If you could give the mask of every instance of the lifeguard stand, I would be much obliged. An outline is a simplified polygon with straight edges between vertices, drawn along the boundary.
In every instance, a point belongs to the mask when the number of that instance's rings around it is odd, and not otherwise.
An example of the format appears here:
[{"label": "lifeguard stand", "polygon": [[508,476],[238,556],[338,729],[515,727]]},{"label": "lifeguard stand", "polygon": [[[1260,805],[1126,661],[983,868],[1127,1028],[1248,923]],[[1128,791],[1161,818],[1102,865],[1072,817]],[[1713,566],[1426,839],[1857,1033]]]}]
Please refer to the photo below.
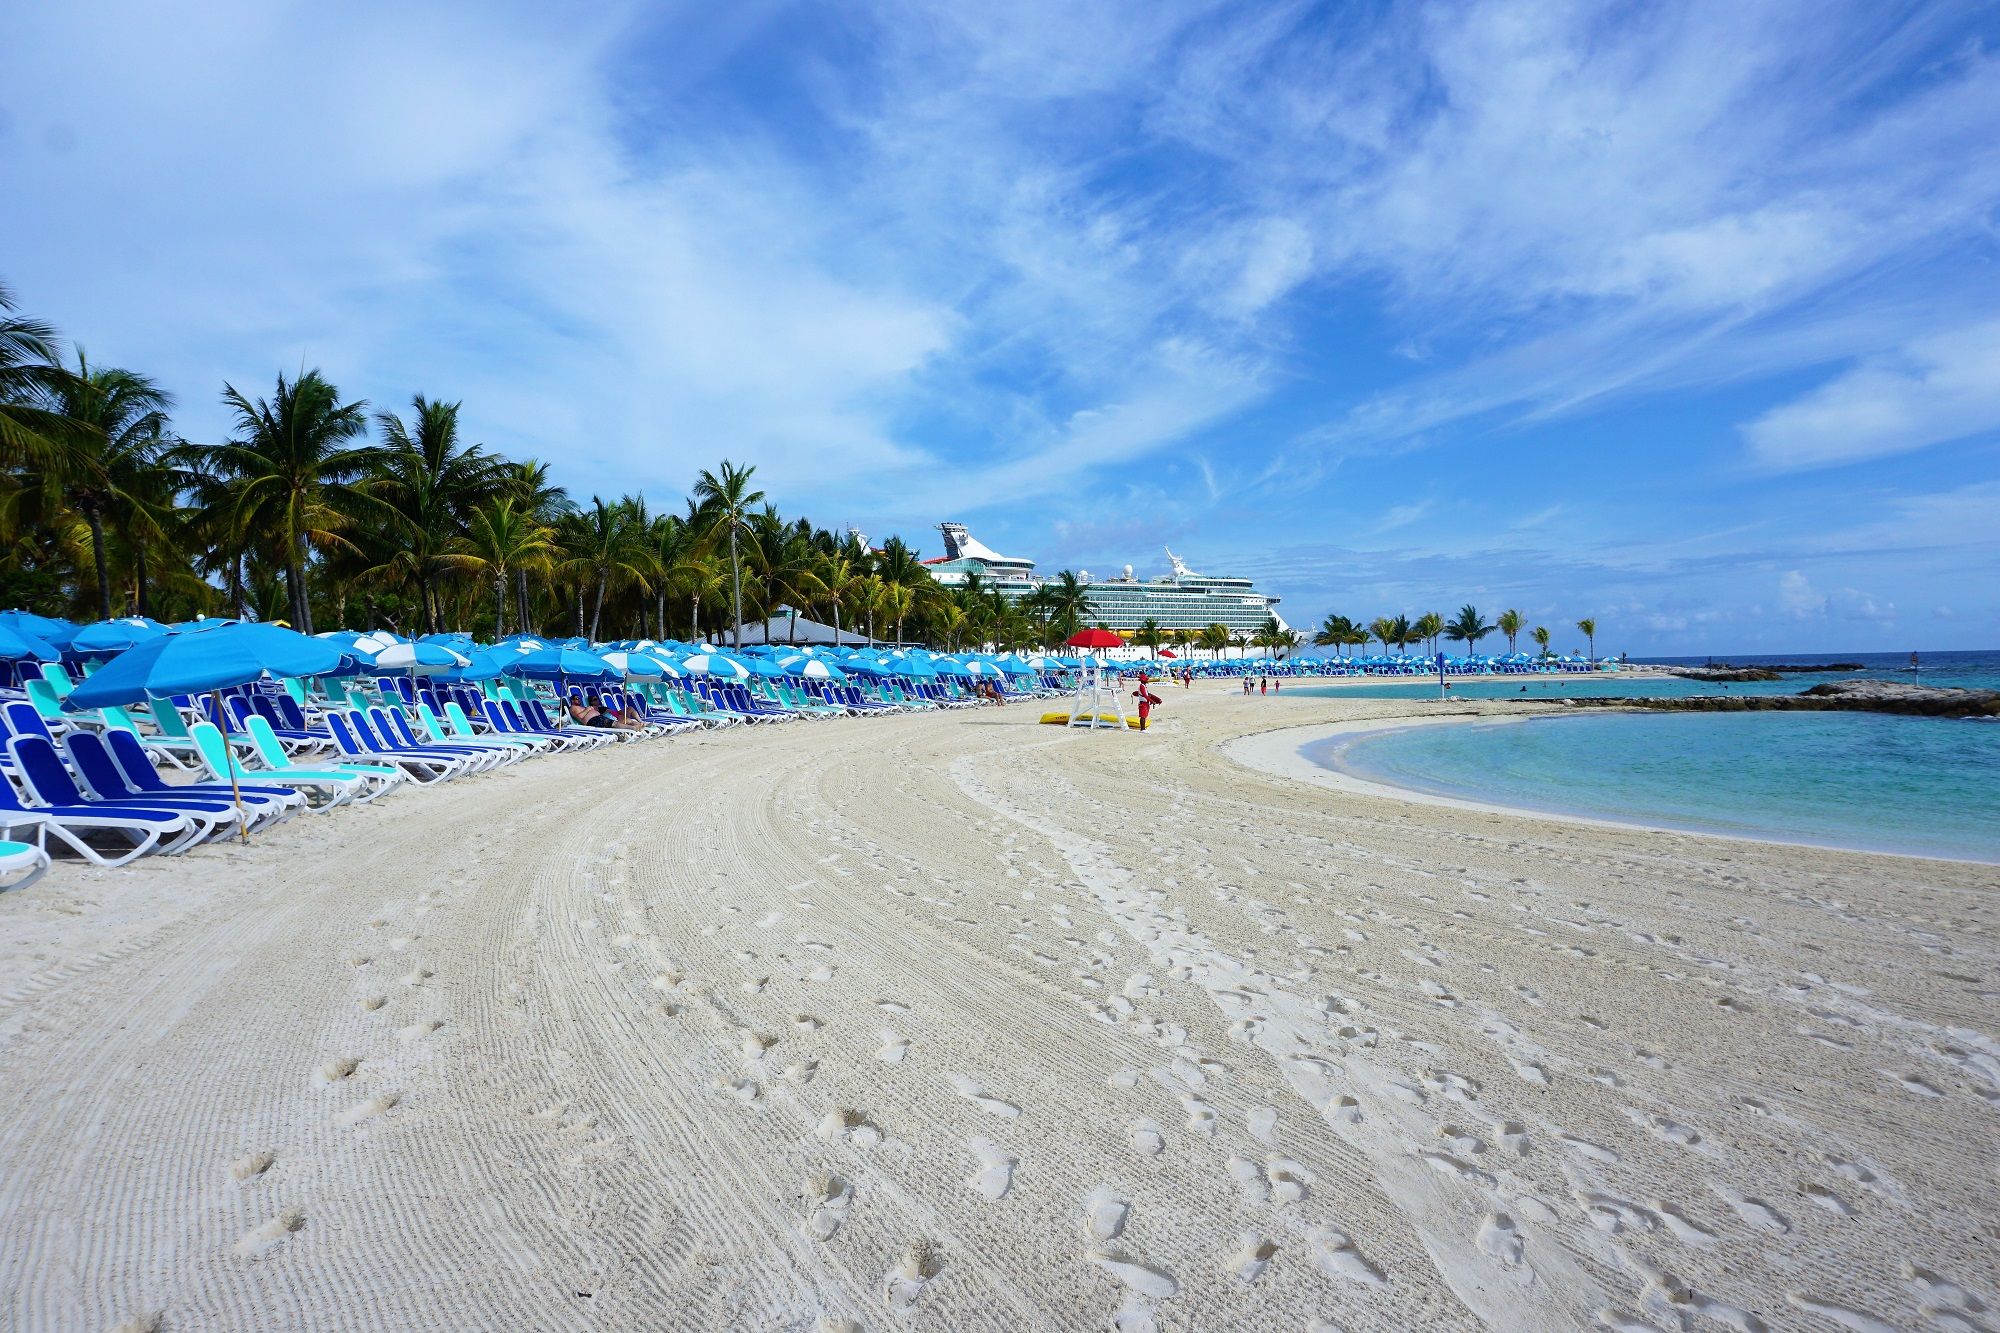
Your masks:
[{"label": "lifeguard stand", "polygon": [[1102,727],[1126,730],[1129,724],[1123,711],[1121,689],[1115,669],[1096,659],[1086,659],[1080,669],[1067,726],[1094,729]]}]

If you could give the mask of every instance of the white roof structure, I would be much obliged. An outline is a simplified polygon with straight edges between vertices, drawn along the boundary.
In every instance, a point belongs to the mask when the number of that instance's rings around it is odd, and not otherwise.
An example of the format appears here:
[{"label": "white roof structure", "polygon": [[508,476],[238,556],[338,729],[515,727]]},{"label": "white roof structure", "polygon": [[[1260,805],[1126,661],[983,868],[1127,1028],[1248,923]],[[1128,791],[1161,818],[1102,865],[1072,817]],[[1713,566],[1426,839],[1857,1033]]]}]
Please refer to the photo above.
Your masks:
[{"label": "white roof structure", "polygon": [[[744,623],[741,627],[743,644],[855,645],[861,646],[876,642],[844,625],[837,633],[834,626],[810,618],[801,613],[794,624],[789,608],[779,606],[767,620]],[[735,641],[732,633],[726,631],[717,636],[717,642],[730,643]]]}]

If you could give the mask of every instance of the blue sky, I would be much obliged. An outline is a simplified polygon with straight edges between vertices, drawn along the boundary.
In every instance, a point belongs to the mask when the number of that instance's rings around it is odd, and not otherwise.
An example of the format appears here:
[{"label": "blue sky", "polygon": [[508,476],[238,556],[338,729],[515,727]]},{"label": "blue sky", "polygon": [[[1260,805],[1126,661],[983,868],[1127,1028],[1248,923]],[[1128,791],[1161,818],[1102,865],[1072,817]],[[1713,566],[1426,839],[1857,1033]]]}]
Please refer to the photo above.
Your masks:
[{"label": "blue sky", "polygon": [[118,5],[9,5],[0,24],[0,278],[103,361],[149,370],[175,391],[191,439],[221,433],[220,384],[264,391],[278,370],[316,364],[351,394],[399,408],[416,392],[461,399],[476,438],[514,455],[548,457],[572,490],[673,497],[718,457],[750,460],[785,510],[935,548],[940,518],[1050,567],[1162,569],[1164,541],[1201,569],[1255,575],[1293,619],[1511,605],[1554,627],[1594,613],[1601,649],[1669,653],[2000,647],[2000,16],[1980,4],[1090,4],[288,4]]}]

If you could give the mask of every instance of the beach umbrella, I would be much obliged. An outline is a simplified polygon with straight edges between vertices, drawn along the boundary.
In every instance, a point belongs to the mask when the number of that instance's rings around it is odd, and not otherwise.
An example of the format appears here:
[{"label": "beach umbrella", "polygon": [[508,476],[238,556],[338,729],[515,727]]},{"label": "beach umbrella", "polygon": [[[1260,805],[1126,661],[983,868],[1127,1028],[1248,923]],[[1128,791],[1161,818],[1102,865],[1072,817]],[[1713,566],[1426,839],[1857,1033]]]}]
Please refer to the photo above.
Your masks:
[{"label": "beach umbrella", "polygon": [[716,652],[710,651],[687,657],[681,663],[682,669],[690,675],[710,676],[728,679],[746,679],[751,673],[745,665],[735,659]]},{"label": "beach umbrella", "polygon": [[656,658],[643,652],[615,650],[601,654],[604,660],[626,677],[631,678],[658,679],[665,674],[666,665]]},{"label": "beach umbrella", "polygon": [[563,681],[571,677],[600,680],[617,678],[621,673],[602,657],[594,653],[571,647],[546,647],[505,659],[502,665],[502,674],[537,679]]},{"label": "beach umbrella", "polygon": [[1114,648],[1126,646],[1124,639],[1111,630],[1092,628],[1080,631],[1064,641],[1069,646],[1087,648]]},{"label": "beach umbrella", "polygon": [[841,681],[846,679],[846,674],[839,668],[820,658],[803,656],[780,662],[787,674],[805,679],[811,679]]},{"label": "beach umbrella", "polygon": [[78,630],[70,645],[70,651],[80,655],[114,654],[122,652],[142,642],[168,633],[167,628],[151,618],[134,616],[98,622]]},{"label": "beach umbrella", "polygon": [[0,611],[0,628],[10,629],[58,649],[68,648],[79,628],[68,620],[47,617],[22,610]]},{"label": "beach umbrella", "polygon": [[445,670],[469,665],[469,657],[440,643],[420,641],[388,645],[375,655],[372,664],[375,669],[405,671],[412,675],[433,674]]},{"label": "beach umbrella", "polygon": [[436,673],[439,678],[453,682],[474,682],[496,678],[502,674],[502,658],[489,650],[476,649],[467,654],[466,665],[442,670]]},{"label": "beach umbrella", "polygon": [[19,660],[31,658],[46,662],[60,661],[61,653],[53,646],[25,631],[0,626],[0,660]]},{"label": "beach umbrella", "polygon": [[[345,660],[339,648],[282,627],[234,623],[207,630],[158,636],[119,655],[75,688],[63,702],[64,710],[81,711],[141,702],[158,695],[211,693],[214,697],[216,714],[228,753],[228,712],[221,706],[220,691],[271,676],[309,676],[338,672]],[[232,763],[228,771],[239,817],[239,835],[247,843],[247,823]]]}]

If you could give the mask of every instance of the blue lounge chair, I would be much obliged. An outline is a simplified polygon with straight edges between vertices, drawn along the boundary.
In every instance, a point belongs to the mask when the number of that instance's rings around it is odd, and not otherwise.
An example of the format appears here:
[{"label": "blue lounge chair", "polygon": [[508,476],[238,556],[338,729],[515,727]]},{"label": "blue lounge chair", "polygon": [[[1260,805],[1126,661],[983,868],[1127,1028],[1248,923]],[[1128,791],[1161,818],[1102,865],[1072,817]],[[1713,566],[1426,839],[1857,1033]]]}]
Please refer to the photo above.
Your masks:
[{"label": "blue lounge chair", "polygon": [[[11,783],[0,780],[0,828],[9,833],[22,828],[35,828],[38,846],[46,850],[46,837],[51,834],[91,863],[103,867],[121,866],[153,851],[178,853],[208,832],[208,825],[191,820],[187,814],[163,809],[94,802],[25,804]],[[39,772],[67,773],[49,740],[36,736],[14,736],[7,747],[16,772],[24,772],[31,763]],[[124,841],[124,849],[107,854],[92,845],[88,835],[112,834]]]}]

